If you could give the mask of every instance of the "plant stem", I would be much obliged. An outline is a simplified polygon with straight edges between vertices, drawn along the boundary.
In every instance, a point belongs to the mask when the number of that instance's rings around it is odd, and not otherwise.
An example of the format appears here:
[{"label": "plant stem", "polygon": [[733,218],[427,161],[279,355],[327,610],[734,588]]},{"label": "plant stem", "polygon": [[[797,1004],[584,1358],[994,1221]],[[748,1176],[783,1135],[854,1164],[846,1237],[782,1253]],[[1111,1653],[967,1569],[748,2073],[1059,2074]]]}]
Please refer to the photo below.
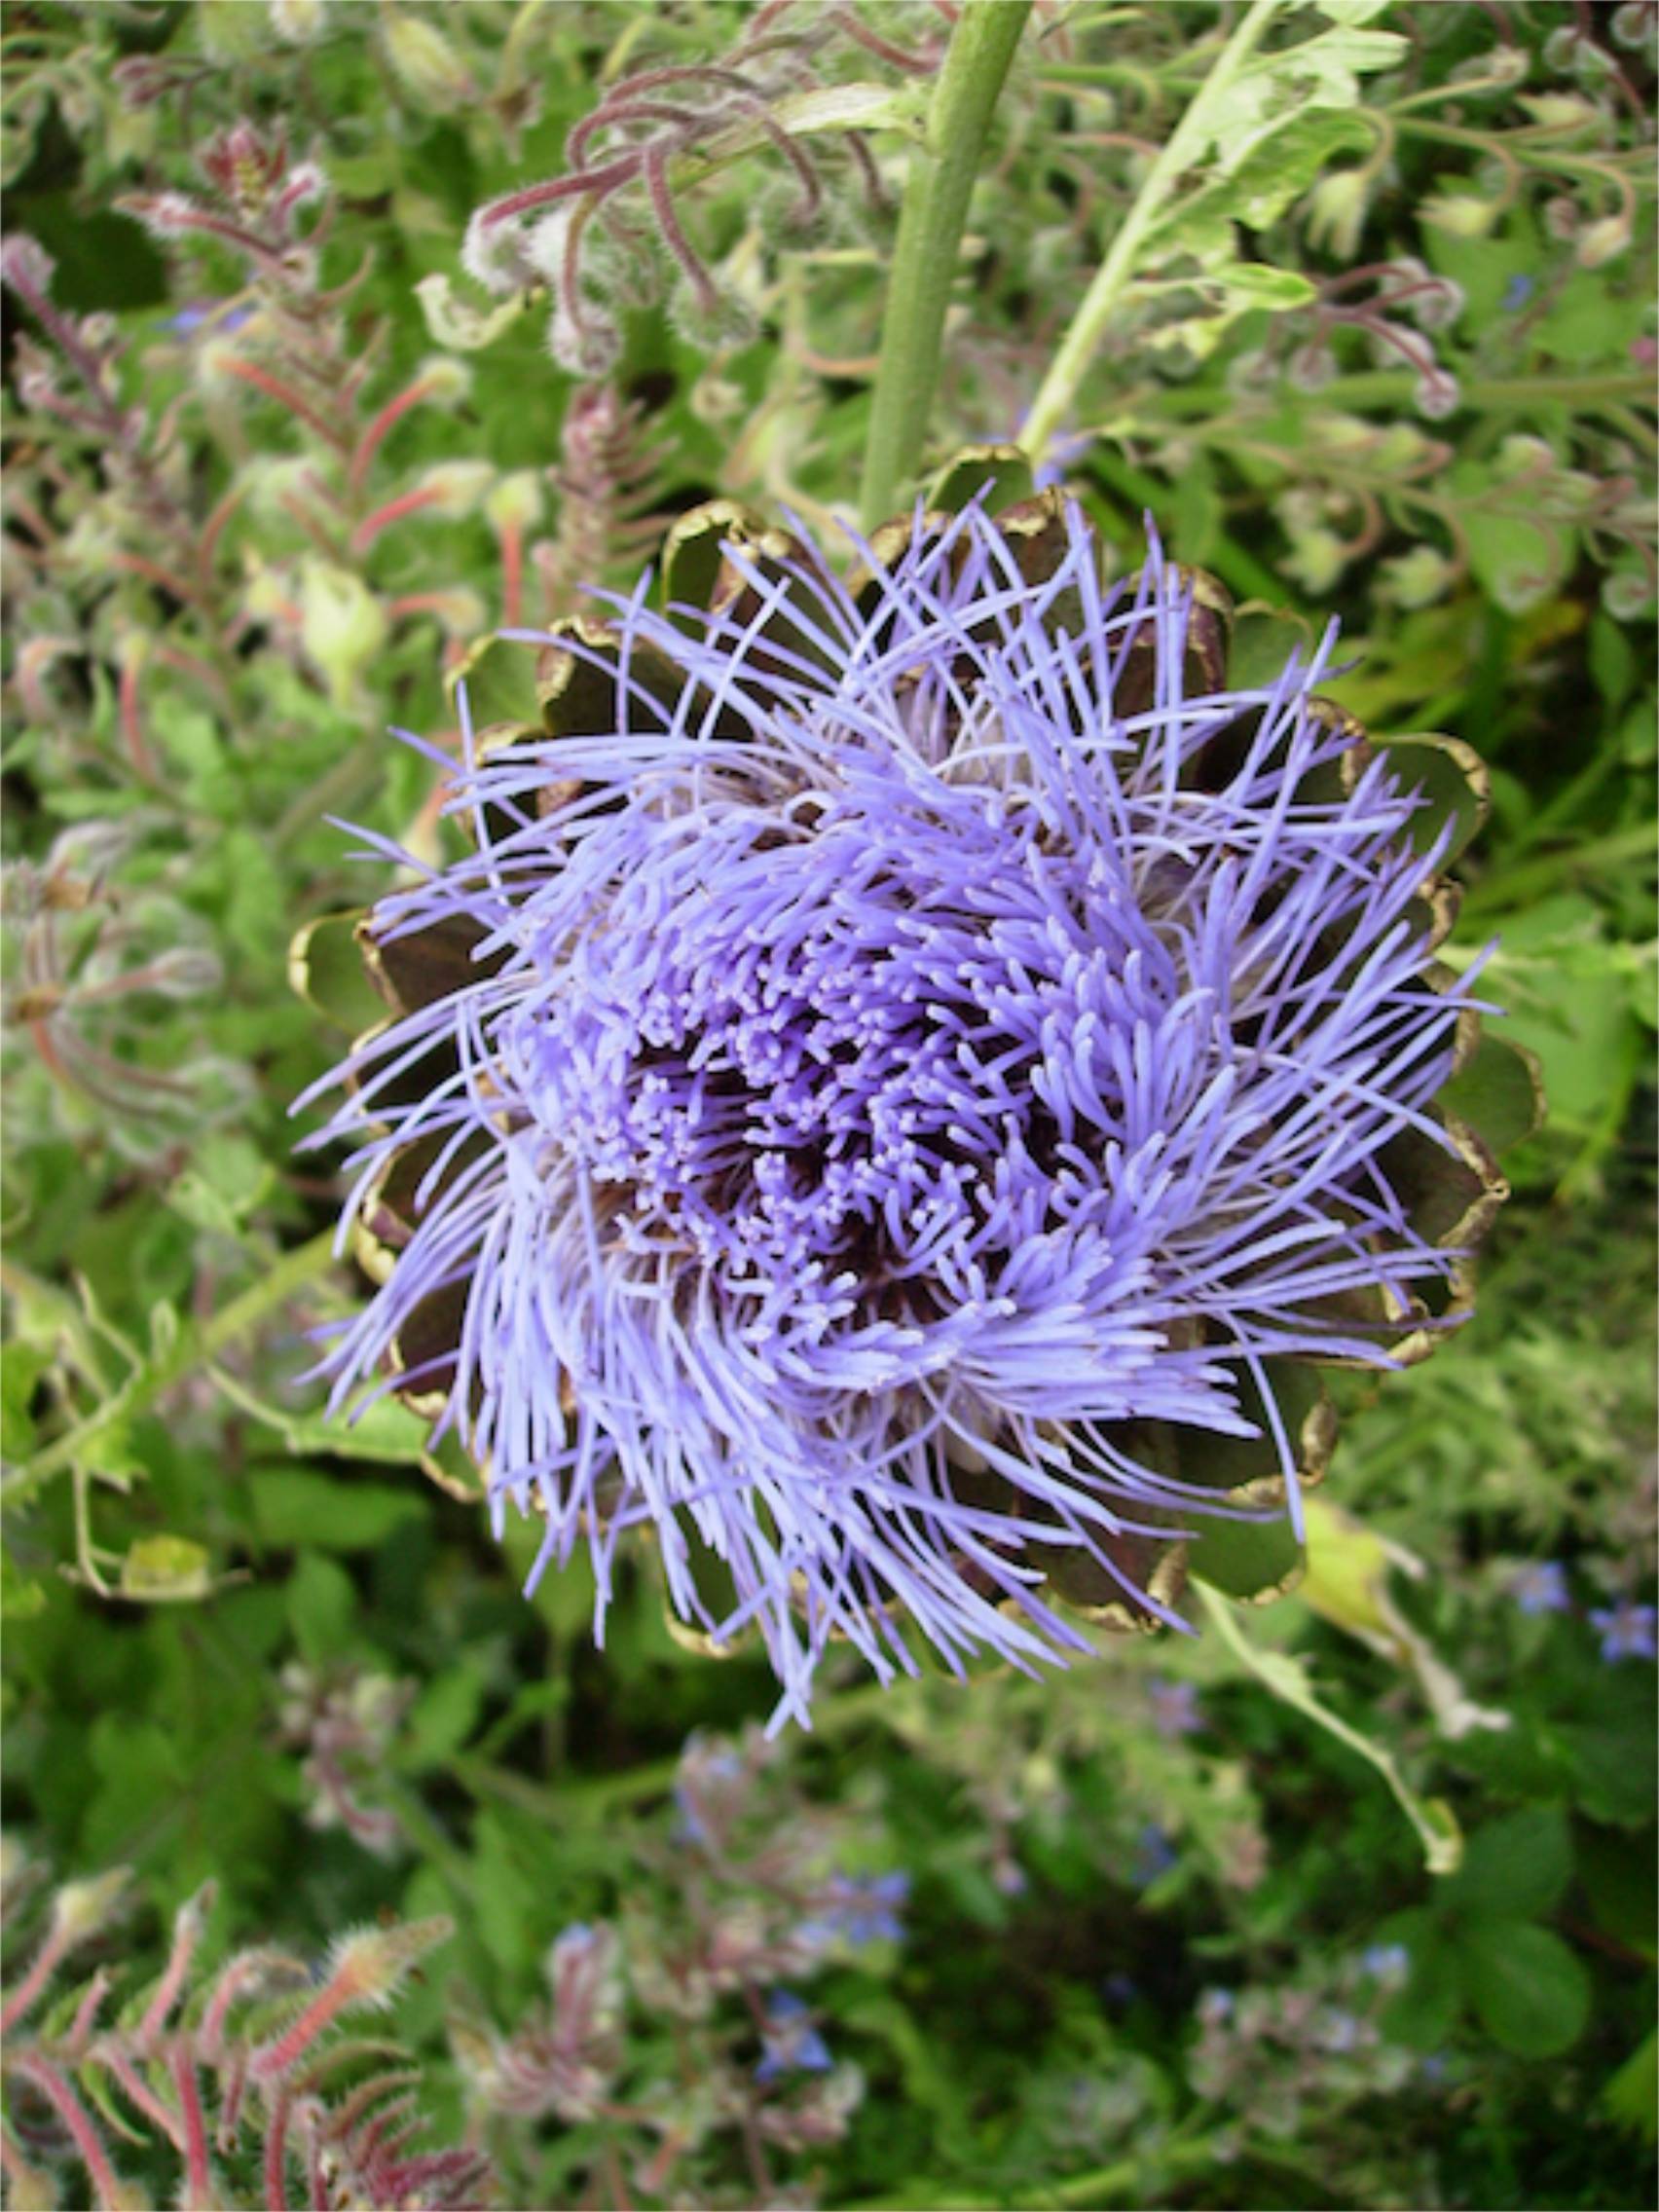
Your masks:
[{"label": "plant stem", "polygon": [[1101,344],[1111,318],[1133,276],[1140,250],[1169,202],[1182,175],[1200,160],[1221,96],[1229,90],[1280,9],[1280,0],[1254,0],[1148,173],[1053,359],[1021,432],[1020,443],[1038,462],[1072,410],[1079,387]]},{"label": "plant stem", "polygon": [[912,153],[885,307],[880,364],[874,388],[861,498],[864,527],[872,528],[892,512],[914,472],[921,452],[938,375],[943,325],[971,197],[999,93],[1030,10],[1031,0],[964,0],[929,109],[925,144]]},{"label": "plant stem", "polygon": [[0,1489],[8,1502],[21,1502],[41,1486],[72,1464],[105,1429],[139,1413],[198,1365],[212,1360],[221,1349],[251,1330],[303,1286],[327,1272],[333,1261],[334,1232],[327,1232],[278,1259],[256,1283],[201,1328],[183,1330],[167,1350],[144,1363],[94,1411],[21,1466],[6,1475]]}]

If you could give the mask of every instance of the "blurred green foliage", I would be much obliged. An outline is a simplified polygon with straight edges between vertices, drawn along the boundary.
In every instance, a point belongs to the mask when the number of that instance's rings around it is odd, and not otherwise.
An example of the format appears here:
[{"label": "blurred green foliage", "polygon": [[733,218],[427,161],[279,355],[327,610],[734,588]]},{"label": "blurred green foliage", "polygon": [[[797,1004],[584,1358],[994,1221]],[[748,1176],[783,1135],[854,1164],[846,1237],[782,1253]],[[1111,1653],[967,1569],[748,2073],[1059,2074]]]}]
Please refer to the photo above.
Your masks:
[{"label": "blurred green foliage", "polygon": [[[292,1158],[288,1101],[335,1056],[337,1034],[287,987],[290,934],[379,882],[325,815],[436,849],[430,759],[385,737],[388,721],[446,743],[445,670],[508,608],[533,615],[584,581],[625,585],[666,515],[718,492],[824,516],[854,503],[904,130],[873,130],[874,194],[826,156],[824,210],[797,230],[776,149],[676,172],[679,214],[731,314],[688,315],[660,251],[588,271],[622,350],[598,396],[547,357],[544,298],[491,303],[461,275],[461,236],[481,201],[559,172],[566,134],[631,69],[719,58],[750,24],[736,1],[143,7],[5,5],[7,230],[38,240],[92,387],[17,284],[8,294],[4,1370],[6,1820],[59,1878],[134,1869],[139,1963],[162,1961],[161,1919],[214,1878],[210,1940],[318,1950],[340,1927],[387,1912],[457,1924],[399,2010],[436,2122],[492,2150],[505,2201],[883,2204],[1615,2205],[1652,2199],[1654,1680],[1605,1625],[1653,1598],[1653,9],[1290,5],[1237,119],[1152,234],[1065,428],[1065,476],[1125,557],[1149,508],[1181,559],[1212,568],[1242,601],[1341,617],[1351,667],[1335,691],[1378,732],[1456,731],[1492,767],[1493,817],[1465,859],[1459,959],[1495,937],[1482,987],[1543,1065],[1551,1121],[1518,1152],[1475,1322],[1409,1379],[1347,1379],[1333,1494],[1378,1538],[1365,1607],[1299,1596],[1241,1626],[1456,1821],[1462,1870],[1437,1881],[1379,1775],[1262,1684],[1222,1638],[1118,1648],[1053,1681],[930,1679],[886,1695],[830,1672],[818,1730],[760,1760],[763,1818],[805,1825],[818,1884],[906,1872],[903,1940],[830,1943],[783,1972],[763,1944],[682,2015],[660,1986],[668,1964],[773,1877],[702,1862],[676,1768],[767,1714],[764,1669],[681,1650],[646,1571],[631,1569],[599,1652],[580,1569],[519,1596],[534,1541],[424,1478],[422,1424],[390,1408],[350,1431],[322,1421],[303,1334],[358,1294],[325,1260],[334,1181]],[[1228,29],[1211,6],[1042,9],[1017,61],[975,205],[929,460],[1014,432],[1100,255]],[[556,1936],[615,1922],[628,1984],[607,2095],[514,2117],[487,2054],[533,2020]],[[158,195],[215,204],[191,152],[241,121],[327,180],[275,267],[215,232],[154,220]],[[940,18],[909,5],[866,9],[821,55],[826,83],[893,98]],[[811,2020],[838,2068],[756,2088],[767,2025],[749,2000],[810,1974]]]}]

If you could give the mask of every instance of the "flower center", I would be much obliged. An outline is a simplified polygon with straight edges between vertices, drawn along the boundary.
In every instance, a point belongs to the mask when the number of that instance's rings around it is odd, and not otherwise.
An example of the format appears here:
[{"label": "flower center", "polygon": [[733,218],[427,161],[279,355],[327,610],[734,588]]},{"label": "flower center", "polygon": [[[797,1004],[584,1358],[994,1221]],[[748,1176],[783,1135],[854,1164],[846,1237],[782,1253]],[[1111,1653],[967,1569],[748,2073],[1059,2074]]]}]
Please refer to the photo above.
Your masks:
[{"label": "flower center", "polygon": [[[1060,1021],[1077,1021],[1080,978],[1123,962],[1086,939],[1069,903],[1024,845],[988,835],[976,853],[934,838],[890,844],[862,816],[785,843],[756,836],[739,861],[723,859],[719,903],[688,882],[669,897],[646,867],[613,896],[607,918],[536,1011],[531,1097],[538,1128],[596,1184],[616,1190],[610,1232],[638,1252],[687,1247],[727,1281],[852,1272],[866,1294],[1055,1224],[1081,1184],[1033,1076]],[[1009,1219],[1009,1195],[1021,1167],[1043,1198],[1035,1219]]]}]

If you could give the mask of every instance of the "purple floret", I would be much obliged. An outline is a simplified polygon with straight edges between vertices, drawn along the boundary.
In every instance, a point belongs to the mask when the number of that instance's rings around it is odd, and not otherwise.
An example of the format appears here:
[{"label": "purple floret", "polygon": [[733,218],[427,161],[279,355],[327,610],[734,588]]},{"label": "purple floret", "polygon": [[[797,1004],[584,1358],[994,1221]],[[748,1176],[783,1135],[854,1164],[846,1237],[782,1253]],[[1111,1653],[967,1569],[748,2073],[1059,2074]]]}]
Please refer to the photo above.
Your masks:
[{"label": "purple floret", "polygon": [[[1127,1530],[1164,1539],[1226,1497],[1141,1458],[1121,1423],[1253,1436],[1240,1384],[1265,1398],[1296,1518],[1296,1463],[1262,1363],[1298,1354],[1388,1364],[1343,1296],[1447,1280],[1456,1258],[1415,1233],[1382,1155],[1406,1131],[1447,1144],[1426,1105],[1447,1078],[1469,980],[1431,990],[1414,901],[1434,862],[1407,841],[1418,803],[1378,756],[1345,790],[1336,768],[1353,739],[1310,707],[1335,639],[1259,686],[1189,697],[1183,665],[1193,592],[1156,548],[1140,578],[1109,594],[1076,507],[1056,573],[1027,582],[1005,537],[976,509],[909,549],[859,604],[817,564],[747,571],[763,601],[787,600],[793,647],[725,612],[692,635],[635,597],[619,605],[621,728],[474,755],[451,799],[480,850],[380,903],[381,941],[461,922],[481,935],[477,977],[361,1045],[348,1066],[355,1088],[323,1133],[357,1143],[347,1230],[390,1155],[428,1139],[424,1214],[387,1280],[330,1353],[338,1405],[377,1371],[424,1300],[465,1285],[460,1351],[442,1419],[487,1474],[498,1527],[507,1502],[546,1517],[536,1574],[589,1543],[605,1607],[618,1533],[650,1524],[680,1616],[721,1638],[756,1624],[797,1718],[830,1638],[848,1640],[883,1679],[914,1667],[913,1631],[956,1665],[979,1651],[1026,1668],[1091,1645],[1047,1600],[1033,1546],[1085,1552],[1152,1615],[1178,1618],[1134,1584],[1111,1547]],[[1152,703],[1119,712],[1129,657],[1156,639]],[[667,703],[627,673],[648,647],[685,679]],[[402,1079],[438,1044],[460,1064],[410,1104]],[[736,1597],[715,1607],[692,1573],[699,1553],[722,1560]]]}]

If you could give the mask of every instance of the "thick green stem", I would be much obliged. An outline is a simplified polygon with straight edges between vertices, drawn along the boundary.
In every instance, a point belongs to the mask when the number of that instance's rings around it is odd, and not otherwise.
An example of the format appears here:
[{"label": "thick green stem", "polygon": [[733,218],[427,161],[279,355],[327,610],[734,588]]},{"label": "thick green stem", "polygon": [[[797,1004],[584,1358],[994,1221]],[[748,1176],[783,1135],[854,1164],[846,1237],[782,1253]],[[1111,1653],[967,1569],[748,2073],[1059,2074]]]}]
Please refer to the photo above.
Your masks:
[{"label": "thick green stem", "polygon": [[1026,20],[1032,0],[965,0],[929,110],[925,143],[912,156],[889,284],[861,496],[861,511],[866,530],[891,515],[910,482],[921,453],[937,380],[943,325],[971,197],[999,93]]},{"label": "thick green stem", "polygon": [[20,1502],[82,1456],[92,1442],[116,1421],[144,1411],[167,1389],[257,1325],[306,1284],[322,1275],[332,1264],[334,1236],[330,1231],[278,1259],[255,1284],[201,1327],[183,1330],[169,1348],[145,1363],[88,1417],[4,1479],[3,1493],[8,1502]]},{"label": "thick green stem", "polygon": [[1216,108],[1281,9],[1281,0],[1253,0],[1164,148],[1149,169],[1137,195],[1052,361],[1022,430],[1020,443],[1039,461],[1072,411],[1081,383],[1099,350],[1108,325],[1135,273],[1140,250],[1163,213],[1183,174],[1198,166],[1212,130]]}]

